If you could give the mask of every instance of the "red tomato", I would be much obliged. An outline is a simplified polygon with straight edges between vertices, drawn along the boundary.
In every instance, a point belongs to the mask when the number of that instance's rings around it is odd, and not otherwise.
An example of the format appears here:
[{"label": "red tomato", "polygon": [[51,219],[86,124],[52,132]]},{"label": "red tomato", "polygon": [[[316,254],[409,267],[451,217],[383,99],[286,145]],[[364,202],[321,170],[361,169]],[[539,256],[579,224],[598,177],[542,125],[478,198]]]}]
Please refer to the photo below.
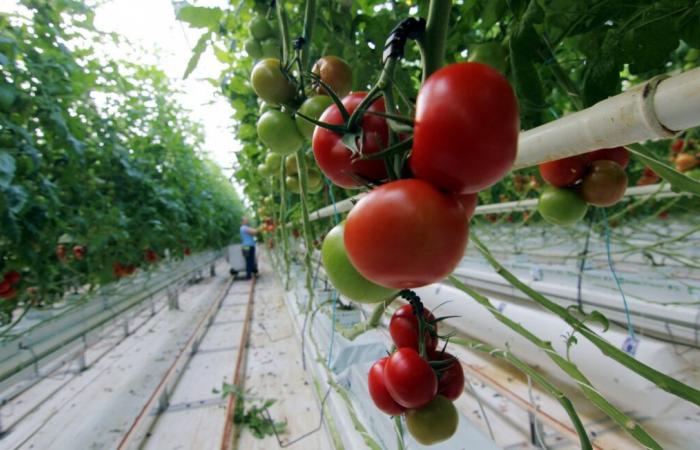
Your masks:
[{"label": "red tomato", "polygon": [[676,139],[671,146],[672,153],[678,153],[682,151],[685,145],[685,141],[682,139]]},{"label": "red tomato", "polygon": [[456,400],[463,392],[465,384],[465,379],[462,366],[459,360],[449,353],[442,353],[435,359],[447,361],[452,361],[452,364],[440,374],[438,382],[438,394],[442,395],[452,401]]},{"label": "red tomato", "polygon": [[427,181],[439,188],[456,193],[474,193],[496,183],[508,173],[515,159],[519,129],[519,118],[517,100],[509,83],[499,72],[484,64],[469,62],[449,65],[432,74],[421,88],[417,97],[413,148],[409,165],[416,177]]},{"label": "red tomato", "polygon": [[629,153],[627,149],[623,147],[616,147],[614,148],[608,148],[597,150],[593,152],[587,154],[589,163],[595,161],[602,160],[606,160],[613,161],[619,164],[623,169],[627,167],[630,158]]},{"label": "red tomato", "polygon": [[22,277],[20,273],[16,271],[10,271],[4,274],[4,281],[6,281],[12,285],[14,285],[20,282]]},{"label": "red tomato", "polygon": [[191,249],[189,247],[185,247],[183,251],[183,252],[185,256],[190,256],[191,254]]},{"label": "red tomato", "polygon": [[0,295],[2,295],[10,291],[12,288],[11,284],[7,281],[3,280],[4,281],[0,282]]},{"label": "red tomato", "polygon": [[430,402],[436,396],[438,383],[435,373],[428,363],[413,349],[406,347],[398,350],[390,356],[384,367],[384,379],[386,387],[392,398],[400,405],[406,408],[418,408]]},{"label": "red tomato", "polygon": [[15,288],[10,287],[10,289],[2,293],[0,293],[0,298],[6,299],[8,300],[13,298],[16,296],[17,292]]},{"label": "red tomato", "polygon": [[[353,156],[350,150],[343,144],[341,135],[330,130],[317,126],[312,139],[312,143],[315,159],[322,172],[337,185],[346,188],[357,187],[363,185],[352,176],[356,175],[373,180],[385,179],[387,175],[383,160],[360,160]],[[364,155],[378,152],[385,148],[388,142],[388,126],[384,118],[367,114],[362,119],[361,127],[363,132],[362,144],[358,146]],[[337,106],[333,104],[324,111],[319,120],[328,124],[340,125],[344,124],[342,116]],[[355,92],[343,98],[342,103],[351,115],[365,96],[367,92]],[[369,107],[368,111],[385,112],[384,100],[380,98]]]},{"label": "red tomato", "polygon": [[566,187],[574,184],[583,177],[588,159],[587,155],[578,155],[570,157],[547,162],[539,165],[539,170],[542,177],[547,183],[557,187]]},{"label": "red tomato", "polygon": [[374,363],[368,374],[368,386],[370,395],[376,406],[383,412],[392,416],[402,414],[406,409],[396,402],[389,393],[386,387],[384,379],[384,368],[389,357],[385,357]]},{"label": "red tomato", "polygon": [[75,259],[79,261],[83,259],[85,254],[85,247],[79,245],[75,245],[72,250]]},{"label": "red tomato", "polygon": [[157,261],[158,257],[157,253],[153,250],[150,249],[145,251],[145,255],[144,256],[146,261],[150,263],[154,263]]},{"label": "red tomato", "polygon": [[468,219],[471,219],[473,216],[478,203],[478,196],[475,192],[471,194],[464,194],[456,196],[457,200],[461,203],[465,210]]},{"label": "red tomato", "polygon": [[[419,326],[417,318],[413,311],[412,305],[406,304],[397,309],[392,316],[389,327],[390,334],[394,343],[397,348],[408,347],[418,351],[418,340]],[[425,346],[428,351],[435,351],[438,341],[436,336],[432,336],[427,328],[424,333],[424,338]],[[435,322],[435,317],[428,309],[423,308],[423,316],[427,322]],[[434,324],[435,328],[435,334],[437,334],[437,324]]]},{"label": "red tomato", "polygon": [[456,199],[441,192],[427,182],[416,179],[404,179],[385,184],[373,190],[360,200],[348,215],[344,237],[345,247],[352,264],[366,278],[380,285],[398,289],[418,287],[439,281],[452,272],[462,258],[468,239],[469,223],[463,207]]}]

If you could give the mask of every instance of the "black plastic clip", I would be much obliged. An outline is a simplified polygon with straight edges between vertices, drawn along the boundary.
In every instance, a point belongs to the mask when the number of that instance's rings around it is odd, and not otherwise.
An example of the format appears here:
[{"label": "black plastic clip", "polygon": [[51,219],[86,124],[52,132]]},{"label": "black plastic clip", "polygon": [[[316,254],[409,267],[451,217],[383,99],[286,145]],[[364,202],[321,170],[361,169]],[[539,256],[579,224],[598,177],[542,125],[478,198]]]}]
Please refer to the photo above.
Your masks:
[{"label": "black plastic clip", "polygon": [[421,37],[425,31],[426,23],[425,19],[421,18],[416,18],[410,17],[400,22],[390,33],[384,47],[383,58],[384,64],[390,58],[403,58],[405,45],[408,39],[417,39]]}]

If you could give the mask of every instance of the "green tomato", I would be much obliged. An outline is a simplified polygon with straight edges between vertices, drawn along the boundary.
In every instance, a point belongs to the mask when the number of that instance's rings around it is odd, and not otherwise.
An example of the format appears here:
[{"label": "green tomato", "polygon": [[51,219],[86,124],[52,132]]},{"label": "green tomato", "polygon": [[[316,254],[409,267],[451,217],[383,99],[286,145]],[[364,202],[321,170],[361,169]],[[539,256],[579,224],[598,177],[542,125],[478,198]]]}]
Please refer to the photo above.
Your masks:
[{"label": "green tomato", "polygon": [[254,66],[251,76],[251,82],[253,89],[258,96],[264,101],[271,104],[277,104],[286,102],[290,100],[294,97],[295,91],[294,87],[281,71],[279,60],[274,58],[268,58],[260,61]]},{"label": "green tomato", "polygon": [[288,190],[293,193],[300,194],[301,192],[301,188],[300,184],[299,179],[296,175],[290,175],[285,178],[285,183],[287,190]]},{"label": "green tomato", "polygon": [[275,173],[279,170],[282,156],[277,153],[269,152],[265,159],[264,164],[270,169],[271,173]]},{"label": "green tomato", "polygon": [[323,182],[321,174],[317,169],[311,169],[307,170],[307,176],[308,188],[310,192],[315,193],[320,191],[323,185]]},{"label": "green tomato", "polygon": [[264,177],[268,177],[270,174],[268,167],[264,164],[260,164],[257,166],[257,170],[260,175]]},{"label": "green tomato", "polygon": [[252,58],[256,60],[261,58],[263,55],[263,51],[261,45],[257,40],[251,38],[246,40],[244,44],[244,48],[247,54]]},{"label": "green tomato", "polygon": [[262,142],[269,147],[272,152],[283,154],[289,154],[298,150],[303,144],[303,139],[297,130],[294,121],[291,116],[278,110],[270,110],[263,114],[259,119],[257,123],[257,129],[258,135]]},{"label": "green tomato", "polygon": [[501,43],[493,41],[472,45],[469,49],[469,61],[482,63],[490,66],[502,73],[505,73],[506,69],[506,53]]},{"label": "green tomato", "polygon": [[277,39],[272,38],[262,41],[261,46],[262,56],[266,58],[279,58],[280,54],[280,45]]},{"label": "green tomato", "polygon": [[292,154],[285,157],[285,166],[286,174],[289,175],[297,175],[298,173],[298,167],[297,163],[296,154]]},{"label": "green tomato", "polygon": [[416,409],[410,409],[406,411],[405,416],[408,430],[416,441],[423,445],[432,445],[446,440],[453,436],[456,431],[459,419],[458,413],[453,403],[442,395],[438,395],[423,407]]},{"label": "green tomato", "polygon": [[[324,95],[316,95],[305,100],[298,111],[306,116],[317,120],[320,116],[333,102],[331,97]],[[311,138],[315,129],[315,125],[298,115],[295,117],[296,125],[300,133],[307,138]]]},{"label": "green tomato", "polygon": [[250,35],[254,38],[259,41],[263,40],[267,38],[273,34],[273,29],[269,22],[265,17],[261,16],[255,16],[252,20],[249,26]]},{"label": "green tomato", "polygon": [[368,280],[359,273],[352,264],[346,252],[344,241],[344,232],[345,222],[343,221],[330,230],[324,239],[321,250],[323,266],[329,279],[338,292],[344,296],[361,303],[376,303],[391,298],[397,294],[398,290],[380,286]]},{"label": "green tomato", "polygon": [[587,211],[588,206],[581,193],[574,189],[570,188],[559,188],[554,186],[548,185],[543,191],[540,196],[538,204],[538,211],[547,222],[557,225],[565,226],[569,226],[583,219]]}]

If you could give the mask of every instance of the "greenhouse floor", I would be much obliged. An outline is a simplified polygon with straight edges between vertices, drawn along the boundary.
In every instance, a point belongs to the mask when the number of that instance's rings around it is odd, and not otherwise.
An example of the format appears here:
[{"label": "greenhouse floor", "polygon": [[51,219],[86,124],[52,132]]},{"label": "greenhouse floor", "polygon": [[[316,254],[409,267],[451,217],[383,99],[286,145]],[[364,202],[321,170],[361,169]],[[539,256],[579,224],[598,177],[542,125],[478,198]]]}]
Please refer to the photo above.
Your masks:
[{"label": "greenhouse floor", "polygon": [[[201,449],[222,448],[222,442],[233,442],[233,448],[259,450],[286,447],[297,449],[363,448],[368,447],[394,448],[396,438],[391,420],[367,403],[366,376],[371,348],[384,354],[391,344],[385,327],[370,330],[351,342],[331,328],[330,292],[320,278],[315,280],[315,302],[325,305],[305,324],[303,310],[308,300],[300,264],[293,264],[287,292],[268,263],[273,255],[263,252],[260,263],[261,277],[255,281],[230,279],[227,262],[217,262],[216,275],[199,280],[180,291],[176,306],[163,302],[152,311],[144,308],[138,314],[117,316],[85,353],[83,361],[77,360],[40,378],[30,388],[1,405],[1,449],[111,449],[120,448],[173,449]],[[565,412],[556,400],[513,368],[489,356],[453,345],[450,351],[461,359],[469,383],[456,403],[460,416],[460,437],[435,446],[439,450],[470,448],[535,449],[539,438],[547,442],[547,448],[565,450],[579,448],[577,436]],[[700,415],[682,402],[672,402],[654,412],[637,405],[625,411],[649,429],[669,449],[690,449],[697,438]],[[628,436],[582,397],[575,387],[564,384],[560,387],[576,404],[596,450],[636,448]],[[279,436],[255,437],[249,428],[233,422],[233,397],[222,395],[225,385],[239,384],[245,409],[274,400],[267,410],[273,421],[287,424]],[[347,325],[364,313],[358,308],[338,312],[337,327]],[[333,335],[336,342],[332,371],[324,366]],[[404,449],[425,449],[407,437]],[[639,405],[654,392],[640,389]],[[328,399],[323,420],[320,412],[321,396]],[[429,302],[429,290],[447,289],[437,284],[421,294]],[[446,320],[444,331],[461,333]],[[305,340],[300,339],[301,329],[306,329]],[[440,298],[454,295],[441,291]]]},{"label": "greenhouse floor", "polygon": [[[229,400],[220,395],[224,382],[231,384],[236,367],[252,281],[238,280],[229,285],[228,265],[221,261],[217,266],[217,275],[190,286],[179,295],[179,309],[173,310],[164,305],[154,313],[131,318],[127,337],[122,326],[116,326],[85,352],[86,370],[79,371],[77,361],[37,383],[2,408],[3,433],[0,444],[3,449],[37,448],[66,449],[150,448],[155,449],[192,448],[218,448],[225,434],[236,437],[236,447],[246,449],[263,449],[279,447],[274,435],[262,440],[255,439],[247,428],[226,430]],[[300,351],[280,289],[267,268],[255,285],[247,358],[244,362],[246,399],[277,399],[268,410],[275,421],[287,421],[286,429],[279,437],[285,441],[305,433],[319,425],[319,407],[300,364]],[[150,407],[176,360],[186,360],[172,391],[167,392],[165,405],[160,395],[160,407]],[[322,429],[290,448],[330,448],[325,433]],[[204,323],[209,321],[195,351],[190,351],[188,345],[200,322]],[[127,432],[134,432],[131,439],[126,439]],[[133,430],[144,429],[140,435]]]}]

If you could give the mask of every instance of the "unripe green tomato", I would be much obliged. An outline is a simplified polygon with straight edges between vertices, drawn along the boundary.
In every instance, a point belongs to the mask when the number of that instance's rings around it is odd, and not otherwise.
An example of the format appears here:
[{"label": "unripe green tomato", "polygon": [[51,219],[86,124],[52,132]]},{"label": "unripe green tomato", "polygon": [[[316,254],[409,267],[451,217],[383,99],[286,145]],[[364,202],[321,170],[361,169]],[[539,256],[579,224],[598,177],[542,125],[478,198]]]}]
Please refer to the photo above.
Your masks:
[{"label": "unripe green tomato", "polygon": [[488,65],[502,73],[505,73],[506,69],[506,53],[502,44],[495,41],[471,45],[469,51],[469,56],[468,60],[471,62],[477,62]]},{"label": "unripe green tomato", "polygon": [[547,222],[557,225],[565,226],[569,226],[583,219],[587,211],[588,206],[581,193],[574,189],[570,188],[559,188],[554,186],[548,185],[543,190],[540,196],[538,204],[538,211]]},{"label": "unripe green tomato", "polygon": [[277,110],[270,110],[263,114],[259,119],[257,123],[257,129],[258,135],[262,142],[269,147],[271,151],[282,154],[289,154],[298,150],[303,144],[303,139],[297,130],[293,119],[287,114]]},{"label": "unripe green tomato", "polygon": [[273,34],[273,29],[269,22],[265,17],[261,16],[255,16],[252,20],[249,27],[250,35],[257,40],[261,41],[267,38]]},{"label": "unripe green tomato", "polygon": [[298,174],[298,167],[297,163],[296,154],[292,154],[285,157],[285,166],[286,174],[289,175],[294,175]]},{"label": "unripe green tomato", "polygon": [[280,154],[271,152],[266,155],[264,164],[271,170],[271,173],[274,173],[279,170],[282,157]]},{"label": "unripe green tomato", "polygon": [[257,170],[260,175],[264,177],[268,177],[270,174],[269,169],[266,165],[261,163],[257,166]]},{"label": "unripe green tomato", "polygon": [[308,188],[310,192],[315,193],[320,191],[323,185],[322,177],[320,172],[316,169],[311,168],[307,172]]},{"label": "unripe green tomato", "polygon": [[405,415],[407,427],[413,438],[422,445],[432,445],[446,440],[453,436],[456,431],[459,419],[457,411],[453,403],[442,395],[438,395],[426,405],[417,409],[410,409],[406,411]]},{"label": "unripe green tomato", "polygon": [[[320,116],[333,102],[332,98],[326,95],[316,95],[305,100],[298,111],[303,114],[313,119],[318,119]],[[315,129],[315,125],[298,115],[295,118],[297,127],[300,133],[307,138],[311,138]]]},{"label": "unripe green tomato", "polygon": [[368,280],[359,273],[352,264],[347,255],[343,238],[345,222],[343,221],[330,230],[324,239],[321,250],[322,262],[328,278],[341,295],[362,303],[374,303],[389,299],[397,294],[398,290],[387,288],[376,284]]},{"label": "unripe green tomato", "polygon": [[250,38],[245,41],[244,46],[246,53],[252,58],[256,60],[261,58],[263,55],[261,44],[256,39]]},{"label": "unripe green tomato", "polygon": [[265,40],[261,42],[262,57],[269,58],[280,58],[280,52],[281,48],[278,40],[273,38]]},{"label": "unripe green tomato", "polygon": [[288,175],[285,179],[285,184],[287,189],[291,192],[298,194],[300,194],[301,190],[299,179],[296,175]]},{"label": "unripe green tomato", "polygon": [[284,103],[290,100],[294,97],[295,90],[292,84],[281,71],[279,60],[274,58],[268,58],[257,62],[253,69],[251,76],[251,84],[256,94],[264,101],[271,104],[277,104]]}]

